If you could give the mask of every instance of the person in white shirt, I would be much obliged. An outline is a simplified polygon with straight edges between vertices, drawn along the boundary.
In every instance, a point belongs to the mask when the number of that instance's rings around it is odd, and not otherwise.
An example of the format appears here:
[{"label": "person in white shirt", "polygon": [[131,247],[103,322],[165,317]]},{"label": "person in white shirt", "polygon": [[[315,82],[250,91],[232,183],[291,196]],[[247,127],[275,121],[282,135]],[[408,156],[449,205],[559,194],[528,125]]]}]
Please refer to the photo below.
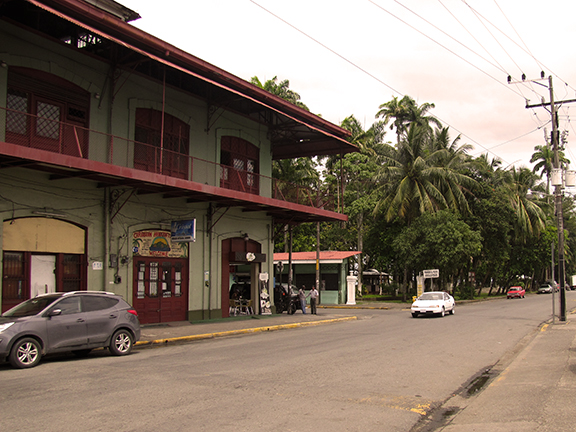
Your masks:
[{"label": "person in white shirt", "polygon": [[308,295],[310,296],[310,300],[311,314],[317,314],[317,310],[316,305],[317,307],[317,301],[319,294],[319,293],[315,286],[313,286]]}]

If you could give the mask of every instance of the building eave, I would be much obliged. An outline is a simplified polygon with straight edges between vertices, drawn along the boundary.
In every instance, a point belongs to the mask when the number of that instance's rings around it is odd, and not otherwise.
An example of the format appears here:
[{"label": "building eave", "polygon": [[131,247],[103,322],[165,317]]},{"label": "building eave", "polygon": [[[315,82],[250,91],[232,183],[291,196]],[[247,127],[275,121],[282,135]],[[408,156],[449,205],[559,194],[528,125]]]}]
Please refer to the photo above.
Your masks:
[{"label": "building eave", "polygon": [[[358,148],[346,140],[351,136],[350,132],[330,122],[260,88],[230,73],[196,57],[158,38],[143,31],[86,2],[77,0],[25,0],[30,3],[116,43],[200,80],[223,91],[213,102],[233,109],[256,118],[266,117],[271,129],[272,155],[273,159],[282,159],[309,156],[342,154],[358,151]],[[273,121],[271,116],[277,116],[278,120]]]}]

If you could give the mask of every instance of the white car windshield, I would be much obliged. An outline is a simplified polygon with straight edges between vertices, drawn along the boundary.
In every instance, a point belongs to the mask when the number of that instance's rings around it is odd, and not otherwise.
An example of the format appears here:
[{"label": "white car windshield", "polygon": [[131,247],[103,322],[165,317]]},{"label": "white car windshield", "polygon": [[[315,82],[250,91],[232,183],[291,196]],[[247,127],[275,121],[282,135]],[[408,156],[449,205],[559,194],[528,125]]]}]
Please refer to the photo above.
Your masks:
[{"label": "white car windshield", "polygon": [[421,295],[419,299],[422,300],[441,300],[443,299],[443,295],[439,293],[425,293]]}]

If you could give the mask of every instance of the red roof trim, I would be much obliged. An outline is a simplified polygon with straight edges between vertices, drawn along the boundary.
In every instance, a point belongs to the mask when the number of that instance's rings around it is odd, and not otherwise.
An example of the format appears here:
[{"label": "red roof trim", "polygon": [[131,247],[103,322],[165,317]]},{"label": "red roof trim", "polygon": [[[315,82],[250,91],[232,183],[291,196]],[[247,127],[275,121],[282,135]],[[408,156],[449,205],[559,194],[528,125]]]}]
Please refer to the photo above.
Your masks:
[{"label": "red roof trim", "polygon": [[[320,260],[342,260],[363,253],[360,251],[320,251]],[[315,261],[317,252],[292,252],[292,261]],[[289,253],[274,253],[274,261],[288,261],[289,257]]]},{"label": "red roof trim", "polygon": [[[86,3],[73,0],[56,0],[41,2],[37,0],[26,0],[36,6],[52,13],[77,25],[159,62],[250,100],[279,113],[318,132],[344,143],[352,149],[358,148],[341,137],[351,136],[350,132],[326,120],[249,83],[234,75],[194,56],[160,39],[126,23],[118,19],[113,18],[108,14]],[[56,4],[79,14],[84,17],[89,16],[104,27],[115,30],[141,43],[152,51],[160,52],[188,65],[202,69],[209,73],[240,87],[242,91],[236,90],[159,57],[151,52],[146,51],[69,16],[45,4],[46,3]],[[282,106],[282,110],[273,107],[259,99],[272,99],[274,103]],[[313,122],[332,131],[328,132],[312,125],[308,122]],[[243,91],[255,93],[255,97],[250,96]],[[307,117],[307,122],[296,117],[292,116]]]}]

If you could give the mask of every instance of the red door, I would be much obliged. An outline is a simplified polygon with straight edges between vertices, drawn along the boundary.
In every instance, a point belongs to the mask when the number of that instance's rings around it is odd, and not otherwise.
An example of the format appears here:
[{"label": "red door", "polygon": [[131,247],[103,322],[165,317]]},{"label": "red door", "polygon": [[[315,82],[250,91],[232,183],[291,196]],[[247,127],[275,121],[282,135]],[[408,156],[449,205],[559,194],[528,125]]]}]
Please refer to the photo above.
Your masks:
[{"label": "red door", "polygon": [[142,324],[157,323],[187,320],[188,300],[188,271],[186,259],[151,258],[140,257],[135,260],[134,273],[133,305],[138,312],[140,321]]}]

